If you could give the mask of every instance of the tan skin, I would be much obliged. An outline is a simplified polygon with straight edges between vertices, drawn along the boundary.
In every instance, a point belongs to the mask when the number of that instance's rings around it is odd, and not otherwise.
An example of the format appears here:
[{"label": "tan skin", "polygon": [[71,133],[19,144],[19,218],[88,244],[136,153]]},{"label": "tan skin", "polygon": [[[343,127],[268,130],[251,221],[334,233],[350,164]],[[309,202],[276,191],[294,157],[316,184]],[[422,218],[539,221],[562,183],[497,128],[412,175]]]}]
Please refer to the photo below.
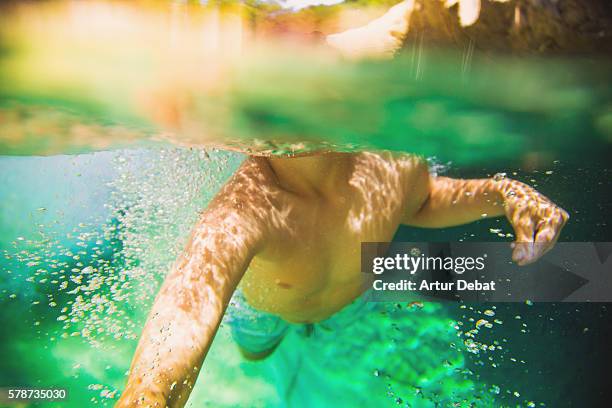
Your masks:
[{"label": "tan skin", "polygon": [[[520,264],[533,262],[553,246],[568,217],[566,212],[525,184],[509,179],[462,180],[431,176],[424,161],[416,157],[383,152],[346,154],[330,153],[298,158],[248,158],[202,214],[185,249],[165,281],[155,301],[133,360],[127,386],[117,407],[137,406],[180,407],[185,404],[232,294],[240,281],[247,301],[254,307],[277,315],[290,322],[318,322],[332,315],[358,297],[365,287],[359,264],[360,243],[364,241],[390,241],[400,224],[435,228],[463,224],[486,217],[506,216],[514,228],[519,244],[513,250],[513,259]],[[542,245],[530,245],[535,241]]]},{"label": "tan skin", "polygon": [[[306,157],[248,158],[201,215],[182,254],[167,277],[155,300],[133,359],[126,388],[116,406],[181,407],[185,405],[230,299],[239,283],[248,302],[257,309],[275,314],[290,322],[311,323],[328,318],[362,294],[367,284],[360,272],[360,243],[364,241],[390,241],[400,224],[436,228],[465,224],[482,218],[506,216],[514,228],[516,239],[512,260],[520,264],[532,263],[553,246],[569,216],[565,211],[525,184],[509,179],[458,180],[431,176],[424,161],[414,156],[364,152],[355,154],[323,153]],[[392,56],[406,34],[413,1],[407,0],[390,9],[386,14],[363,27],[327,37],[327,43],[348,58]],[[249,358],[264,358],[274,349],[258,355],[243,354]]]}]

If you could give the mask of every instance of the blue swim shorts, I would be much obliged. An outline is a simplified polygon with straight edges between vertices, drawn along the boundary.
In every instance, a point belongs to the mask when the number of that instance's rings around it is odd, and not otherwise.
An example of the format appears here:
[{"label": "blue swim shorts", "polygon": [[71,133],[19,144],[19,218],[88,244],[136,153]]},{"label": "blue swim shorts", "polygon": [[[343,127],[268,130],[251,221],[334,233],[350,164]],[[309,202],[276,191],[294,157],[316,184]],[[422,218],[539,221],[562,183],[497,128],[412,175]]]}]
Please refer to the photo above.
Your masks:
[{"label": "blue swim shorts", "polygon": [[338,330],[346,327],[359,319],[364,314],[373,309],[375,303],[370,301],[372,293],[368,290],[354,301],[329,318],[314,324],[298,324],[290,323],[275,315],[257,310],[249,305],[241,291],[237,290],[231,300],[225,320],[230,326],[232,337],[241,348],[253,354],[261,353],[269,350],[279,344],[289,330],[297,330],[299,334],[306,336],[317,330]]}]

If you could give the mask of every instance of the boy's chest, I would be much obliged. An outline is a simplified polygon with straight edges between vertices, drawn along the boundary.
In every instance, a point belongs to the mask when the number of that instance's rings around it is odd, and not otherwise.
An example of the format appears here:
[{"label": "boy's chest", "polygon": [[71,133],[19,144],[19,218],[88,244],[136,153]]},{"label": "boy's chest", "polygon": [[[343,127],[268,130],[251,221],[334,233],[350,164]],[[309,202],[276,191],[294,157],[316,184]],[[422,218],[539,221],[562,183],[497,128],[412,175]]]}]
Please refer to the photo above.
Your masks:
[{"label": "boy's chest", "polygon": [[338,197],[338,201],[329,206],[320,204],[293,208],[296,213],[291,232],[280,236],[267,244],[265,250],[253,259],[242,283],[242,288],[248,300],[253,306],[276,314],[293,316],[298,313],[302,317],[304,309],[322,313],[329,310],[338,310],[361,293],[365,277],[360,272],[361,241],[390,241],[398,226],[401,213],[401,199],[394,208],[380,197],[358,197]]},{"label": "boy's chest", "polygon": [[284,245],[274,257],[257,256],[253,259],[241,283],[244,294],[251,305],[258,309],[279,315],[290,321],[317,321],[342,308],[360,294],[364,278],[360,271],[360,245],[355,241],[337,237],[337,241],[330,243],[330,236],[318,239],[302,240]]}]

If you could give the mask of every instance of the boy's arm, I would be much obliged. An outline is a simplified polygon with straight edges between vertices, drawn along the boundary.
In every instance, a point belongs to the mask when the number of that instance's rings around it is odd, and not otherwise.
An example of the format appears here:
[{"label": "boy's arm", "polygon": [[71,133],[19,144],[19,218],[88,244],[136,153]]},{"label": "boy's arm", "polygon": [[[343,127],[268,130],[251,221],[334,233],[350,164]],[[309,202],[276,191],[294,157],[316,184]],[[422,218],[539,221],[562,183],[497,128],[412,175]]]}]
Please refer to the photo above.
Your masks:
[{"label": "boy's arm", "polygon": [[514,229],[516,237],[513,253],[513,260],[520,264],[527,264],[536,260],[551,248],[556,241],[562,228],[569,218],[567,212],[557,206],[546,197],[524,183],[503,177],[487,179],[464,180],[441,177],[429,177],[429,194],[417,212],[405,216],[403,220],[404,224],[422,227],[437,228],[453,226],[467,223],[480,219],[505,215]]},{"label": "boy's arm", "polygon": [[390,8],[384,15],[372,21],[361,27],[350,29],[340,33],[328,35],[326,39],[327,44],[341,53],[345,57],[354,59],[363,58],[388,58],[393,56],[395,52],[401,48],[404,39],[407,34],[409,27],[409,22],[411,14],[414,9],[414,0],[405,0]]},{"label": "boy's arm", "polygon": [[[183,254],[179,258],[161,288],[149,316],[133,359],[126,388],[116,406],[121,407],[145,406],[158,407],[180,407],[184,405],[194,384],[201,366],[217,330],[230,298],[262,240],[263,230],[245,205],[236,198],[240,191],[233,194],[225,188],[202,215],[191,236]],[[238,190],[242,186],[228,187]]]}]

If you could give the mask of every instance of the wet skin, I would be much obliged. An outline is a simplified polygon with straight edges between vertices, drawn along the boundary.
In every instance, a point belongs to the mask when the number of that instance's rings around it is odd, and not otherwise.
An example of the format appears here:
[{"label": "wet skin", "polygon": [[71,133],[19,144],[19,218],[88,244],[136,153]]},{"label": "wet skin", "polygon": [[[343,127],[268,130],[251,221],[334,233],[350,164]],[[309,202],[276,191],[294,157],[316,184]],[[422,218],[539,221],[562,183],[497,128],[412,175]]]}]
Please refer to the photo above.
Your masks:
[{"label": "wet skin", "polygon": [[[154,303],[133,359],[126,388],[116,406],[182,407],[187,400],[232,294],[240,282],[248,302],[254,307],[280,316],[289,322],[317,322],[330,316],[359,296],[365,287],[359,264],[361,241],[389,241],[400,224],[436,228],[463,224],[486,217],[506,216],[514,228],[517,241],[512,258],[519,264],[533,262],[553,245],[568,217],[566,212],[525,184],[505,178],[472,180],[457,180],[441,177],[431,177],[424,161],[411,155],[383,153],[329,154],[295,158],[249,157],[202,214],[183,252],[168,275]],[[392,7],[386,14],[362,27],[327,37],[327,43],[346,58],[387,58],[399,49],[409,28],[409,18],[414,6],[413,0],[406,0]],[[265,357],[271,350],[257,357]]]},{"label": "wet skin", "polygon": [[185,248],[163,285],[156,299],[133,360],[127,386],[117,406],[133,406],[139,401],[146,406],[182,406],[186,401],[229,301],[239,282],[249,303],[256,308],[278,315],[290,322],[317,322],[330,316],[359,296],[365,287],[359,264],[361,241],[389,241],[400,224],[435,228],[462,224],[486,217],[506,216],[514,228],[518,243],[513,252],[513,259],[520,264],[533,262],[553,245],[568,217],[566,212],[525,184],[505,178],[462,180],[430,176],[426,163],[415,156],[365,152],[353,154],[330,153],[298,158],[268,158],[256,157],[248,158],[202,214]]}]

